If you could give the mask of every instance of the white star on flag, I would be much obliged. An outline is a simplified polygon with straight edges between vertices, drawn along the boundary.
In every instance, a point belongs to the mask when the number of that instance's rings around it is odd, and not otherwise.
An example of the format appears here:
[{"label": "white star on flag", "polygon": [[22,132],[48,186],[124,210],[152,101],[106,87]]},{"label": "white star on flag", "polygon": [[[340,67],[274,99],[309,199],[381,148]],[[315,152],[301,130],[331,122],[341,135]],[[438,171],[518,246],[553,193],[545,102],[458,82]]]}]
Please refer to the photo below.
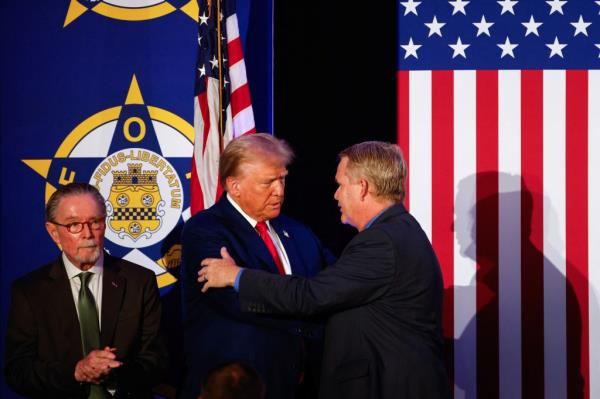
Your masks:
[{"label": "white star on flag", "polygon": [[200,76],[204,76],[206,75],[205,66],[203,65],[202,67],[198,68],[199,73],[200,71]]},{"label": "white star on flag", "polygon": [[474,22],[473,25],[475,25],[478,29],[477,36],[479,36],[482,34],[486,34],[489,38],[490,34],[489,29],[495,23],[491,22],[487,22],[484,15],[483,14],[480,22]]},{"label": "white star on flag", "polygon": [[459,12],[464,13],[462,14],[466,15],[465,7],[470,3],[470,1],[458,0],[449,1],[453,8],[452,16]]},{"label": "white star on flag", "polygon": [[459,36],[456,43],[457,44],[449,44],[449,48],[450,47],[454,50],[452,58],[454,58],[460,55],[464,58],[466,59],[466,55],[465,50],[471,45],[469,44],[463,44]]},{"label": "white star on flag", "polygon": [[[595,44],[595,45],[599,50],[600,48],[600,44]],[[598,57],[599,59],[600,57],[600,51]]]},{"label": "white star on flag", "polygon": [[563,58],[562,49],[568,45],[566,44],[562,44],[559,42],[557,37],[555,35],[555,39],[553,43],[547,44],[546,45],[547,47],[551,49],[551,54],[550,52],[549,58],[553,57],[554,55],[558,55],[562,58]]},{"label": "white star on flag", "polygon": [[209,61],[211,64],[212,68],[216,68],[218,65],[218,60],[217,60],[215,55],[213,55],[213,58]]},{"label": "white star on flag", "polygon": [[418,59],[417,51],[422,45],[415,44],[414,45],[413,40],[411,36],[408,43],[409,44],[403,45],[400,46],[405,50],[405,54],[404,59],[408,58],[409,56],[413,56]]},{"label": "white star on flag", "polygon": [[538,29],[543,23],[535,21],[533,15],[531,15],[529,22],[523,22],[522,25],[527,28],[525,35],[526,36],[527,36],[531,33],[532,33],[539,37]]},{"label": "white star on flag", "polygon": [[505,41],[502,45],[502,43],[497,44],[502,50],[501,58],[502,58],[506,55],[510,55],[512,58],[516,58],[514,56],[513,50],[519,45],[510,43],[509,37],[507,36]]},{"label": "white star on flag", "polygon": [[584,21],[581,14],[577,22],[571,22],[571,26],[575,27],[575,31],[574,36],[576,36],[580,33],[582,33],[586,36],[588,36],[587,29],[591,24],[590,22],[584,22]]},{"label": "white star on flag", "polygon": [[[596,3],[599,7],[600,5],[600,1],[596,1]],[[600,14],[600,9],[599,11],[599,16]]]},{"label": "white star on flag", "polygon": [[442,38],[441,29],[446,23],[444,23],[438,22],[436,17],[435,14],[431,23],[425,23],[425,25],[429,28],[429,32],[428,37],[430,37],[434,34],[438,34]]},{"label": "white star on flag", "polygon": [[203,13],[203,14],[199,16],[200,24],[204,24],[208,25],[208,22],[209,16],[206,15],[206,12]]},{"label": "white star on flag", "polygon": [[404,2],[400,2],[401,5],[405,7],[404,16],[405,16],[410,13],[415,13],[413,14],[418,15],[417,11],[417,7],[422,3],[420,2],[416,2],[413,0],[409,0]]},{"label": "white star on flag", "polygon": [[551,6],[550,15],[554,13],[555,12],[559,12],[559,13],[564,15],[563,12],[562,8],[567,2],[567,0],[554,0],[550,1],[546,1],[547,4]]},{"label": "white star on flag", "polygon": [[498,1],[496,2],[502,6],[501,14],[502,16],[505,12],[509,12],[514,15],[515,14],[513,8],[518,2],[519,1],[511,0],[501,0],[503,1]]}]

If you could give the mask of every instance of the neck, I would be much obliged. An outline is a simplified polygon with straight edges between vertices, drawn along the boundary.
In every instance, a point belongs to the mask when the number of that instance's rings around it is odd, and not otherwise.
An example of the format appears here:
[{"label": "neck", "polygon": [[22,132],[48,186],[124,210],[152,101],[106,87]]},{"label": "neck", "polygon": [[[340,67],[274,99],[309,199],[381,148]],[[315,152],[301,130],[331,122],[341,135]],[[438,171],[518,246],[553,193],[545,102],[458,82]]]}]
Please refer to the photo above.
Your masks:
[{"label": "neck", "polygon": [[357,225],[358,231],[363,231],[368,223],[375,217],[388,208],[395,204],[391,201],[387,200],[385,201],[373,201],[367,209],[365,209],[364,217],[363,221],[359,227]]}]

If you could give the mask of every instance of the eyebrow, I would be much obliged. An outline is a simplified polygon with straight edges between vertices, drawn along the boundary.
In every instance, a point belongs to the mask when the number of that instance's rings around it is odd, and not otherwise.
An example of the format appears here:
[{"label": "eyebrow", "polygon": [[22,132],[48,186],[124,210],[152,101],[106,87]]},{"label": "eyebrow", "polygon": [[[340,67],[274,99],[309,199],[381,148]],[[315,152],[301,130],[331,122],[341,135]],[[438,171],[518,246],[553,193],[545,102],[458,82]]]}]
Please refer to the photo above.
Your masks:
[{"label": "eyebrow", "polygon": [[106,218],[105,217],[104,215],[100,215],[98,216],[93,216],[85,220],[81,220],[80,218],[74,216],[70,216],[66,218],[65,219],[66,222],[73,221],[77,222],[90,221],[100,219]]}]

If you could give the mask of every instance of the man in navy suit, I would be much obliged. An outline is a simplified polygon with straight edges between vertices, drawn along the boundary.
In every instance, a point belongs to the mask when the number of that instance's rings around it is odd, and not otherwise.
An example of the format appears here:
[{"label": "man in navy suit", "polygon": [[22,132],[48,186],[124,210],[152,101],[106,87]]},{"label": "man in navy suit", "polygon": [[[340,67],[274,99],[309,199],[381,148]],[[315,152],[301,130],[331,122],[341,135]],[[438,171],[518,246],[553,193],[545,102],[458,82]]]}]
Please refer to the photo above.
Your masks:
[{"label": "man in navy suit", "polygon": [[399,146],[380,142],[364,142],[342,151],[336,175],[338,188],[334,196],[340,208],[342,222],[356,227],[359,232],[346,247],[338,261],[312,278],[269,275],[256,270],[238,268],[223,247],[221,254],[224,259],[205,259],[198,280],[205,283],[203,291],[211,287],[235,286],[239,292],[242,309],[258,314],[275,312],[301,315],[328,314],[319,398],[324,399],[437,399],[450,397],[443,361],[441,323],[443,285],[439,265],[428,238],[417,222],[402,205],[406,168]]},{"label": "man in navy suit", "polygon": [[312,346],[306,339],[317,338],[323,332],[314,324],[288,318],[242,313],[237,293],[232,289],[214,291],[207,295],[203,295],[197,282],[197,273],[204,258],[218,256],[221,247],[225,244],[238,264],[277,275],[313,276],[325,265],[334,261],[333,257],[323,249],[319,241],[307,227],[281,214],[287,166],[294,155],[286,143],[267,134],[252,134],[233,140],[226,148],[220,158],[219,175],[226,194],[212,207],[194,216],[185,224],[182,236],[183,255],[182,270],[182,285],[184,328],[184,344],[187,368],[182,391],[182,398],[196,398],[200,392],[202,379],[208,371],[225,362],[240,361],[249,364],[259,372],[266,386],[266,398],[277,399],[294,398],[299,380],[303,377],[303,365],[308,361],[306,354]]}]

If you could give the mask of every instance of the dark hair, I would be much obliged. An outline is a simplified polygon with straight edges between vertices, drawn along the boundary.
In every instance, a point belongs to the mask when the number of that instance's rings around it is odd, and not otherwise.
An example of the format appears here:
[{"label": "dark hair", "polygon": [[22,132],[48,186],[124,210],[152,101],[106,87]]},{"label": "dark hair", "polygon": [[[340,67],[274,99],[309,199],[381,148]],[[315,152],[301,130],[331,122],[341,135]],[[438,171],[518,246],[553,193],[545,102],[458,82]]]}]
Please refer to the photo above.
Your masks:
[{"label": "dark hair", "polygon": [[259,375],[253,368],[246,364],[239,362],[230,362],[219,366],[211,370],[204,379],[202,383],[202,399],[262,399],[264,396],[264,385]]},{"label": "dark hair", "polygon": [[226,177],[235,176],[239,173],[239,167],[242,163],[251,161],[259,156],[263,156],[265,160],[274,158],[280,161],[286,166],[290,164],[294,156],[293,151],[284,140],[278,139],[269,134],[263,133],[243,135],[231,141],[226,147],[221,155],[219,162],[219,174],[222,187],[225,188]]},{"label": "dark hair", "polygon": [[106,214],[106,209],[105,200],[97,188],[87,183],[70,183],[63,186],[59,186],[57,190],[51,195],[46,205],[45,213],[46,221],[56,221],[55,218],[57,209],[61,200],[66,197],[71,196],[88,194],[92,196],[102,210],[104,217]]}]

